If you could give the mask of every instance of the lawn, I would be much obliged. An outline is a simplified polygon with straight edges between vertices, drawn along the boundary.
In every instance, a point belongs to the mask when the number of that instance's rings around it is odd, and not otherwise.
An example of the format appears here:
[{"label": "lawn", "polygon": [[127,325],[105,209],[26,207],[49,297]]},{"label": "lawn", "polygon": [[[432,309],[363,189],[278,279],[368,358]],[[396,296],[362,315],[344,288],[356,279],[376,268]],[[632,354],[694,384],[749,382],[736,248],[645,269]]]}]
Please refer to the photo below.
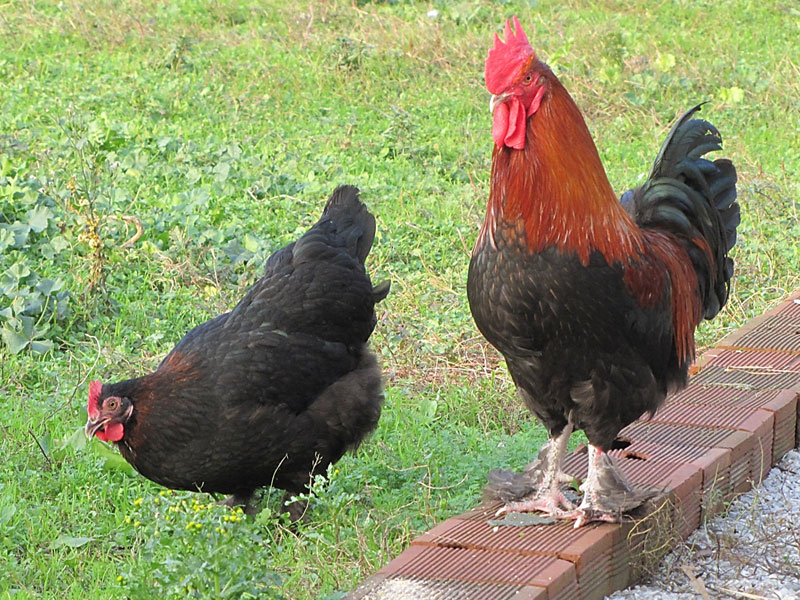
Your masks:
[{"label": "lawn", "polygon": [[[433,2],[285,2],[19,1],[0,8],[0,453],[0,598],[339,598],[434,523],[475,504],[490,467],[525,465],[544,436],[515,397],[505,366],[473,327],[464,291],[468,261],[487,200],[492,139],[482,60],[505,18],[517,13],[540,56],[548,61],[581,106],[615,188],[621,192],[642,179],[675,116],[701,101],[708,101],[701,114],[717,125],[739,173],[742,216],[732,297],[723,315],[701,327],[697,341],[705,347],[799,286],[800,65],[796,62],[800,15],[793,2],[491,1]],[[375,281],[390,278],[393,292],[381,306],[373,342],[386,376],[386,404],[378,429],[368,442],[313,485],[310,520],[292,529],[279,514],[279,494],[266,492],[255,519],[230,512],[208,495],[167,491],[134,473],[113,449],[82,437],[89,380],[115,381],[150,371],[189,328],[232,307],[258,275],[268,254],[295,238],[319,217],[326,196],[340,183],[355,183],[378,220],[378,234],[368,265]]]}]

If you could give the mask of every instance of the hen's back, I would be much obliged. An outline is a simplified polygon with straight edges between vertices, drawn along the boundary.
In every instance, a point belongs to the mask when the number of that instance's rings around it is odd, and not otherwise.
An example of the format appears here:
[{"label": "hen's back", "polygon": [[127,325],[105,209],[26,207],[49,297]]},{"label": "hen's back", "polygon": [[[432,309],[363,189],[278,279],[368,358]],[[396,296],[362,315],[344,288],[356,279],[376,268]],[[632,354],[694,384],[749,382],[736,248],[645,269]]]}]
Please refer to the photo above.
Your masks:
[{"label": "hen's back", "polygon": [[[321,218],[301,238],[270,256],[264,274],[232,311],[200,325],[186,335],[148,379],[148,386],[159,391],[160,401],[147,402],[147,418],[130,429],[130,441],[137,446],[137,456],[128,459],[146,476],[171,487],[233,493],[246,498],[259,486],[272,485],[296,492],[306,483],[316,461],[321,469],[359,443],[377,424],[383,399],[380,367],[366,343],[376,323],[374,305],[388,294],[388,283],[373,288],[363,263],[374,240],[375,222],[352,186],[341,186],[330,197]],[[151,435],[157,422],[166,433]]]}]

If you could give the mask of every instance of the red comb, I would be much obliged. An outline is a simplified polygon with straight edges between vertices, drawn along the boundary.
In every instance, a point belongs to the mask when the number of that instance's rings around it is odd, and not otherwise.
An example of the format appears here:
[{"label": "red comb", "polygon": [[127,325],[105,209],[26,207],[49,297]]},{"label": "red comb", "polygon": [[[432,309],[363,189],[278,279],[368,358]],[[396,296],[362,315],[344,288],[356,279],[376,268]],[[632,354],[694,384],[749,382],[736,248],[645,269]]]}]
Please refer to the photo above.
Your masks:
[{"label": "red comb", "polygon": [[102,389],[102,383],[96,379],[89,384],[89,396],[88,407],[87,409],[90,416],[97,413],[100,410],[98,405]]},{"label": "red comb", "polygon": [[515,15],[513,19],[514,31],[511,26],[511,20],[506,20],[505,31],[505,42],[501,41],[495,33],[494,47],[489,50],[485,63],[485,83],[490,93],[499,94],[508,89],[523,65],[530,57],[535,55],[526,35]]}]

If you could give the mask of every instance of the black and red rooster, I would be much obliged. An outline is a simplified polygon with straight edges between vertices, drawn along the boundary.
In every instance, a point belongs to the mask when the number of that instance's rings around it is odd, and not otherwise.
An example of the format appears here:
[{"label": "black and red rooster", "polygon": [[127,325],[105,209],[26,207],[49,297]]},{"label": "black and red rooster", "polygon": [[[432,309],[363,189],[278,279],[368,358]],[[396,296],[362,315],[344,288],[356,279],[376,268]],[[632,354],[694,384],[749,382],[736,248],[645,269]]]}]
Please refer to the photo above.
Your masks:
[{"label": "black and red rooster", "polygon": [[[633,492],[607,454],[620,429],[661,404],[669,392],[683,388],[695,352],[694,331],[702,319],[712,319],[727,301],[734,264],[727,254],[735,244],[739,216],[735,168],[729,159],[706,160],[704,154],[721,148],[720,134],[708,121],[693,118],[699,106],[684,114],[670,131],[643,185],[617,198],[609,182],[594,143],[578,107],[550,68],[538,59],[516,17],[505,29],[505,43],[497,36],[485,62],[485,81],[492,98],[494,146],[488,207],[470,262],[467,291],[471,310],[479,330],[505,357],[509,371],[526,405],[548,430],[550,438],[542,450],[532,487],[524,499],[508,502],[502,511],[540,510],[559,518],[574,518],[576,527],[592,520],[617,520],[621,511],[631,507]],[[560,490],[562,460],[572,429],[583,429],[589,441],[589,468],[582,502],[576,508]],[[514,482],[499,478],[493,485],[514,488]]]}]

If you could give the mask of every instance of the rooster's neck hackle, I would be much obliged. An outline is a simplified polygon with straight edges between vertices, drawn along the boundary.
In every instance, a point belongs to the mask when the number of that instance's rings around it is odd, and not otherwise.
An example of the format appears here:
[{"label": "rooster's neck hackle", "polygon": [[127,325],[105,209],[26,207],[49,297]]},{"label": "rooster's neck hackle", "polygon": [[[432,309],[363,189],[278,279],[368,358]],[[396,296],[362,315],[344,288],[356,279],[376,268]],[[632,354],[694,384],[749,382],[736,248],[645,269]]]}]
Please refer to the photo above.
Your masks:
[{"label": "rooster's neck hackle", "polygon": [[525,242],[530,252],[539,252],[550,247],[557,247],[561,252],[575,252],[586,266],[592,251],[599,251],[609,264],[637,255],[642,249],[639,231],[614,194],[589,131],[577,106],[558,80],[553,77],[540,108],[528,121],[525,149],[496,148],[493,154],[490,196],[486,217],[477,245],[495,244],[495,230],[500,223],[513,224],[525,231]]}]

